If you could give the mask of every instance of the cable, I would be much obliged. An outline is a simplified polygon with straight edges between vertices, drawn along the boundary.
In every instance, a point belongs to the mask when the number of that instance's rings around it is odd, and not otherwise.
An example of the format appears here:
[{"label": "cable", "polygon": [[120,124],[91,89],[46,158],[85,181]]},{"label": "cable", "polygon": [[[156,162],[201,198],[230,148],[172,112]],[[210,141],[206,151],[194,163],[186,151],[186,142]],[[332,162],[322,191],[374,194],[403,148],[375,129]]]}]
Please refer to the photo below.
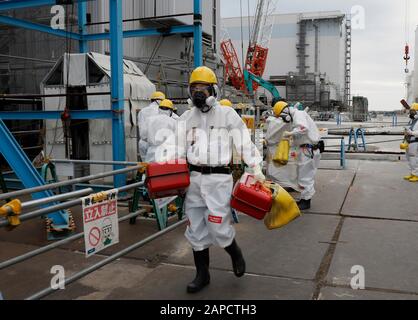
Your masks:
[{"label": "cable", "polygon": [[163,42],[164,38],[163,36],[160,36],[157,42],[154,47],[150,57],[146,65],[146,67],[144,71],[144,73],[146,76],[148,72],[151,65],[151,64],[155,58],[155,57]]},{"label": "cable", "polygon": [[250,12],[250,0],[248,0],[248,29],[249,37],[248,39],[252,38],[251,37],[251,30],[252,32],[251,27]]},{"label": "cable", "polygon": [[[66,82],[65,86],[66,88],[66,92],[68,95],[68,87],[70,68],[70,63],[72,47],[72,41],[69,35],[69,33],[73,31],[73,24],[70,24],[70,15],[66,14],[66,28],[65,45],[66,51],[63,62],[65,65],[66,55],[68,56],[67,67]],[[53,152],[55,145],[57,141],[57,137],[58,125],[59,119],[57,119],[55,125],[55,129],[53,143],[50,151],[47,158],[50,158]],[[74,8],[75,4],[73,2],[71,5],[71,17],[74,16]],[[69,155],[67,143],[69,141],[65,141],[66,147],[66,156],[68,157]],[[68,97],[67,95],[66,100],[65,110],[67,108],[68,102]],[[57,111],[59,111],[59,106],[58,104]],[[64,133],[64,138],[66,138],[66,134]],[[64,125],[63,124],[64,131],[65,131]],[[64,72],[64,67],[63,70]]]},{"label": "cable", "polygon": [[241,30],[241,40],[242,58],[242,63],[243,69],[245,65],[244,56],[244,47],[243,30],[243,15],[242,0],[240,0],[240,12]]},{"label": "cable", "polygon": [[406,44],[409,44],[409,34],[410,16],[410,4],[409,0],[405,0],[405,36]]}]

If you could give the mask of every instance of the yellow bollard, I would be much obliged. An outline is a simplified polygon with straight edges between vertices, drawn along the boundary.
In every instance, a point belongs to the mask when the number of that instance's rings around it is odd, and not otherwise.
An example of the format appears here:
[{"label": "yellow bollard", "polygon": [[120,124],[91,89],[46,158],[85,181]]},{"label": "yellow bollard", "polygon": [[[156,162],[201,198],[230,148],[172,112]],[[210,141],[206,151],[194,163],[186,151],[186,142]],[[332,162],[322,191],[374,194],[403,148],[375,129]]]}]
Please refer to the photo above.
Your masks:
[{"label": "yellow bollard", "polygon": [[20,201],[21,200],[15,199],[1,207],[0,208],[0,216],[3,216],[7,218],[11,227],[16,227],[20,225],[21,223],[19,216],[20,216],[22,208],[22,205]]}]

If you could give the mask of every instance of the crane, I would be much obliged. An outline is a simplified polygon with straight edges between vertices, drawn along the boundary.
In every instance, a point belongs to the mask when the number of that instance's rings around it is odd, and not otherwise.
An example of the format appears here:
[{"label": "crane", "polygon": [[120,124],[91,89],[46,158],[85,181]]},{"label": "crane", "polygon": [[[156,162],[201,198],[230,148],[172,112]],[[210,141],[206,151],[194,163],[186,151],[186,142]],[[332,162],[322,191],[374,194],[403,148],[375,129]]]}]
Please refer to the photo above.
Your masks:
[{"label": "crane", "polygon": [[405,42],[406,42],[404,50],[404,56],[403,58],[405,62],[405,73],[408,74],[409,72],[408,64],[410,59],[410,55],[409,38],[410,17],[410,10],[409,12],[410,2],[409,0],[405,0]]},{"label": "crane", "polygon": [[[238,90],[247,91],[244,76],[244,71],[246,70],[259,77],[263,76],[265,69],[267,60],[269,45],[274,24],[274,15],[277,5],[277,0],[258,0],[254,21],[251,30],[251,35],[244,65],[244,68],[242,69],[235,49],[229,36],[225,33],[224,39],[221,42],[221,49],[225,62],[226,73],[229,83]],[[253,89],[256,90],[259,86],[257,82],[254,82]]]},{"label": "crane", "polygon": [[[259,0],[257,5],[252,32],[247,53],[245,65],[245,69],[257,76],[262,77],[264,73],[266,65],[270,41],[274,24],[274,15],[277,5],[277,1],[271,0]],[[254,90],[257,90],[258,84],[254,82]]]},{"label": "crane", "polygon": [[275,86],[271,83],[252,73],[247,70],[244,70],[244,78],[246,87],[249,94],[252,95],[254,94],[254,83],[261,86],[270,92],[273,98],[273,101],[277,101],[282,98],[281,97],[279,92]]},{"label": "crane", "polygon": [[243,71],[239,62],[238,56],[236,52],[235,48],[229,35],[227,30],[225,28],[223,31],[223,35],[221,43],[221,49],[225,62],[225,74],[227,82],[235,88],[241,91],[244,87],[244,78]]}]

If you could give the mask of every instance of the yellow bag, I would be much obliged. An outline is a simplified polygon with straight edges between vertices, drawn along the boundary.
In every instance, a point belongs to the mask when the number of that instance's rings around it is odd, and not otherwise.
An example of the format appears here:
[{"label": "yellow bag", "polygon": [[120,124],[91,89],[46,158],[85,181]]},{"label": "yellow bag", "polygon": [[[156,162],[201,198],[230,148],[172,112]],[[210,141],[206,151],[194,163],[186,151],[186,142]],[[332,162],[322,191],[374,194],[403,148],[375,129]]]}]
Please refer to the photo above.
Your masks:
[{"label": "yellow bag", "polygon": [[273,197],[274,198],[272,208],[270,212],[265,216],[264,221],[265,226],[270,230],[280,228],[286,225],[301,215],[299,208],[296,202],[290,194],[284,189],[280,186],[276,184],[269,185],[269,187],[275,190]]},{"label": "yellow bag", "polygon": [[409,146],[408,142],[406,142],[406,138],[403,142],[402,144],[401,142],[400,149],[402,150],[406,150],[410,147]]},{"label": "yellow bag", "polygon": [[287,139],[282,139],[276,149],[275,154],[273,158],[273,161],[281,165],[287,165],[288,161],[289,161],[290,143],[291,142]]}]

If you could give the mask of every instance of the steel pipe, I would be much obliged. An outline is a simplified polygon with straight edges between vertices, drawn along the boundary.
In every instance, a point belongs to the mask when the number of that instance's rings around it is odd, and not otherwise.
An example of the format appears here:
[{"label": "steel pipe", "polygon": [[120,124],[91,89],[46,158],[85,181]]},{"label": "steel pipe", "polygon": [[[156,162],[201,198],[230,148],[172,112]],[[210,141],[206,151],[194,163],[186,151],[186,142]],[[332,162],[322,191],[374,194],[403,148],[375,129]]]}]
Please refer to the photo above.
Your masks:
[{"label": "steel pipe", "polygon": [[136,166],[112,171],[103,173],[74,179],[45,185],[37,187],[21,190],[4,194],[0,194],[0,201],[9,198],[16,198],[20,196],[35,193],[41,192],[42,191],[55,189],[61,187],[73,185],[77,184],[110,176],[113,176],[126,173],[132,171],[138,170],[138,169],[142,168],[141,164]]},{"label": "steel pipe", "polygon": [[66,193],[47,198],[44,198],[23,203],[22,204],[22,210],[31,208],[39,206],[50,203],[55,202],[66,200],[68,199],[81,197],[92,193],[95,191],[91,188],[86,188],[88,189],[84,189],[68,193]]},{"label": "steel pipe", "polygon": [[[80,279],[93,272],[114,261],[135,250],[139,248],[161,236],[167,233],[172,231],[187,221],[187,219],[184,219],[167,228],[152,235],[143,240],[139,241],[138,243],[134,244],[115,254],[110,256],[103,260],[69,277],[64,280],[64,284],[67,285]],[[40,299],[52,293],[56,290],[49,287],[25,299],[26,300],[35,300]]]},{"label": "steel pipe", "polygon": [[[21,255],[0,263],[0,270],[11,266],[24,261],[41,254],[63,245],[79,239],[83,237],[84,233],[82,232],[71,236],[67,238],[50,244],[27,253]],[[136,217],[142,213],[146,212],[146,210],[138,210],[137,212],[131,213],[125,216],[118,219],[118,222],[121,223],[130,219]]]},{"label": "steel pipe", "polygon": [[33,134],[39,133],[42,131],[40,130],[31,130],[29,131],[22,131],[10,132],[14,135],[18,135]]},{"label": "steel pipe", "polygon": [[[82,204],[82,199],[78,199],[44,208],[31,212],[24,214],[19,217],[21,222],[25,221],[42,216],[47,214],[61,210],[68,209],[75,206]],[[138,182],[133,184],[119,188],[117,192],[123,192],[139,187],[143,186],[144,182]],[[4,220],[0,222],[0,228],[10,225],[8,220]]]},{"label": "steel pipe", "polygon": [[107,165],[113,165],[130,166],[134,166],[139,164],[136,162],[118,161],[114,161],[86,160],[82,160],[62,159],[51,159],[50,162],[57,163],[64,163],[69,164],[67,163],[80,164],[88,164]]},{"label": "steel pipe", "polygon": [[25,98],[29,99],[38,98],[59,97],[81,96],[97,96],[110,95],[110,92],[93,92],[89,93],[74,93],[54,94],[0,94],[0,100],[4,98]]}]

